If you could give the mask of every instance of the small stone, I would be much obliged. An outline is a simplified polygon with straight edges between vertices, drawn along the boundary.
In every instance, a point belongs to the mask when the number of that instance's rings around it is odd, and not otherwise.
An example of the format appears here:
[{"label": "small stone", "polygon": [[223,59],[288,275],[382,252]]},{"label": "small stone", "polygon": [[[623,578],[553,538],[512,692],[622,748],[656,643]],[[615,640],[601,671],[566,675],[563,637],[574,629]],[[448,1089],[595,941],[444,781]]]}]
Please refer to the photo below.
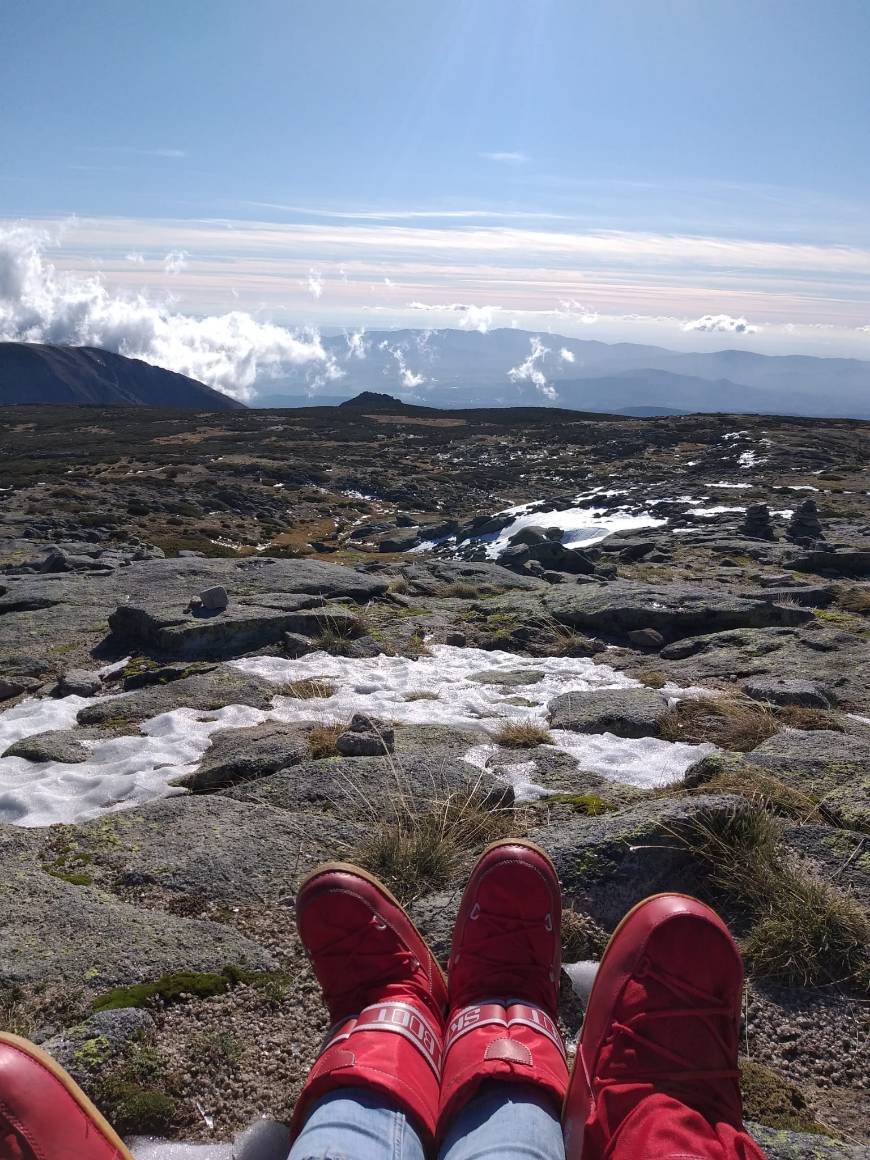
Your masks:
[{"label": "small stone", "polygon": [[285,632],[283,635],[283,651],[285,655],[293,659],[307,655],[315,649],[313,641],[309,638],[298,633]]},{"label": "small stone", "polygon": [[627,634],[629,642],[637,648],[645,650],[654,651],[661,648],[665,642],[664,637],[655,628],[644,628],[630,631]]},{"label": "small stone", "polygon": [[96,672],[78,669],[70,669],[59,678],[56,690],[56,696],[63,697],[73,695],[88,697],[95,695],[100,689],[102,684],[100,676]]},{"label": "small stone", "polygon": [[217,585],[206,589],[199,594],[199,598],[201,602],[201,607],[207,610],[214,611],[224,610],[229,605],[229,599],[226,589],[222,586]]},{"label": "small stone", "polygon": [[353,717],[347,731],[340,735],[336,742],[336,748],[341,755],[350,757],[371,756],[381,756],[394,751],[394,729],[381,719],[357,712]]}]

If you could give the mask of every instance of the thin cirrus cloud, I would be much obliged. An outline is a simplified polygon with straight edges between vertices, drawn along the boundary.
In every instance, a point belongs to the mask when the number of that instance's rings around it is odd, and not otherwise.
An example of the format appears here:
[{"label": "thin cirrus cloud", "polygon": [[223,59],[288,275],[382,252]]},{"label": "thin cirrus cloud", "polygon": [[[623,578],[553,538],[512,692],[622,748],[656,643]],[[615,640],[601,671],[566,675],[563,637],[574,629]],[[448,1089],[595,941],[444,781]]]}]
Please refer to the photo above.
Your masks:
[{"label": "thin cirrus cloud", "polygon": [[164,147],[146,148],[124,145],[117,146],[89,146],[87,151],[98,153],[110,153],[169,159],[182,159],[188,157],[188,151],[183,149]]},{"label": "thin cirrus cloud", "polygon": [[[162,283],[191,314],[219,313],[235,301],[262,316],[355,328],[375,312],[389,325],[455,326],[484,333],[494,326],[524,325],[575,334],[595,323],[604,338],[667,341],[677,335],[698,345],[730,334],[766,349],[787,326],[800,328],[803,334],[829,327],[861,358],[867,338],[870,249],[853,246],[658,233],[557,228],[518,222],[389,220],[350,213],[346,219],[298,221],[85,219],[41,223],[61,241],[55,251],[55,266],[71,273],[92,273],[96,254],[107,283],[128,295],[141,293],[145,281],[156,290]],[[170,280],[161,267],[161,255],[184,250],[197,256]],[[429,210],[392,211],[427,216]],[[127,255],[147,254],[145,264]]]},{"label": "thin cirrus cloud", "polygon": [[497,210],[483,208],[465,209],[396,209],[350,211],[272,202],[247,201],[240,204],[251,208],[276,210],[301,216],[337,220],[384,222],[390,221],[437,220],[467,220],[566,221],[571,220],[569,215],[545,211]]},{"label": "thin cirrus cloud", "polygon": [[484,151],[478,155],[483,159],[498,163],[512,165],[519,165],[527,163],[530,159],[526,154],[520,151]]}]

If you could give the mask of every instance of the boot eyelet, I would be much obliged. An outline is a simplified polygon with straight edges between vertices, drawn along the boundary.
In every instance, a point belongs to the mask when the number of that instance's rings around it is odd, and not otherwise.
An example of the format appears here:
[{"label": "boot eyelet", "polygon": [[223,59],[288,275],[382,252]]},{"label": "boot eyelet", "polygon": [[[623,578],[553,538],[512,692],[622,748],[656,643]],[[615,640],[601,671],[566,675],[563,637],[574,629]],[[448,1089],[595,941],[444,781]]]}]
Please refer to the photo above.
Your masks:
[{"label": "boot eyelet", "polygon": [[377,929],[382,930],[387,930],[387,924],[378,914],[373,914],[372,920]]},{"label": "boot eyelet", "polygon": [[475,902],[470,913],[469,917],[471,921],[477,920],[480,914],[480,907],[479,903]]},{"label": "boot eyelet", "polygon": [[548,932],[552,932],[553,926],[552,916],[549,912],[545,918],[545,923],[544,921],[545,928]]}]

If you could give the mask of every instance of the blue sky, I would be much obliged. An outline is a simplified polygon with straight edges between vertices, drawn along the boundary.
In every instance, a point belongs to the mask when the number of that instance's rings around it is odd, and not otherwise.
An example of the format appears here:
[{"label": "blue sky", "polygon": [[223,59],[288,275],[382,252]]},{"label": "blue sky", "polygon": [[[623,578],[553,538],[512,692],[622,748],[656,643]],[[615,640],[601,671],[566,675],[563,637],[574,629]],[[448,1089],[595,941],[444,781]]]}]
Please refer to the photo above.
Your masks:
[{"label": "blue sky", "polygon": [[511,325],[674,346],[744,345],[764,351],[870,354],[870,224],[870,4],[865,0],[423,0],[155,0],[136,5],[115,0],[7,0],[3,7],[4,66],[0,76],[0,219],[41,230],[58,277],[101,276],[112,295],[172,295],[177,310],[196,315],[240,310],[287,326]]}]

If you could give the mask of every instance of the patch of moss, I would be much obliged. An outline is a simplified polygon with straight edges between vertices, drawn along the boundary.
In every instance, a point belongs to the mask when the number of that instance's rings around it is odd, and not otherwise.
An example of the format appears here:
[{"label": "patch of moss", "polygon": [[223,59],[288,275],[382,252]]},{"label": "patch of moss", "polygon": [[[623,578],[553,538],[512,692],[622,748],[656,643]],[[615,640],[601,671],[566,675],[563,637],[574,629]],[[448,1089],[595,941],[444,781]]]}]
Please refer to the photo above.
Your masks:
[{"label": "patch of moss", "polygon": [[568,804],[578,813],[588,816],[597,816],[611,811],[615,808],[596,794],[579,794],[558,793],[549,795],[544,799],[548,803]]},{"label": "patch of moss", "polygon": [[115,988],[96,997],[91,1005],[95,1011],[114,1010],[133,1007],[145,1007],[157,999],[167,1004],[180,1001],[183,996],[193,995],[198,998],[206,998],[223,993],[230,987],[230,980],[226,974],[182,972],[165,976],[153,982]]},{"label": "patch of moss", "polygon": [[89,886],[93,884],[93,879],[90,875],[82,873],[66,871],[55,867],[43,866],[44,871],[51,876],[77,886]]},{"label": "patch of moss", "polygon": [[773,1070],[753,1060],[740,1059],[740,1081],[746,1118],[773,1128],[822,1134],[830,1134],[829,1130],[816,1120],[803,1093],[795,1086]]},{"label": "patch of moss", "polygon": [[90,1069],[100,1066],[108,1059],[111,1053],[111,1044],[107,1036],[97,1036],[86,1040],[77,1047],[74,1053],[74,1058],[80,1067]]},{"label": "patch of moss", "polygon": [[815,609],[815,614],[817,618],[860,637],[868,636],[868,630],[864,621],[858,616],[846,611],[830,609]]}]

